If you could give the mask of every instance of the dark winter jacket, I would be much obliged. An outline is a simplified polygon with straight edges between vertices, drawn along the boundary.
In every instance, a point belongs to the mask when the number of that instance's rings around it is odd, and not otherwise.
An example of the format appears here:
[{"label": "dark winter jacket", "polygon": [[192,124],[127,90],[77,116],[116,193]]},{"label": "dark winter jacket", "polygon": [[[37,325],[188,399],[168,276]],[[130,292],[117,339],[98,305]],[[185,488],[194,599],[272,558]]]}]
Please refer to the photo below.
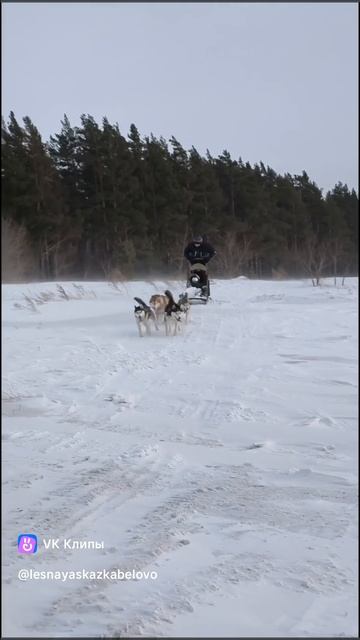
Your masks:
[{"label": "dark winter jacket", "polygon": [[210,260],[216,253],[215,249],[209,244],[204,242],[197,246],[192,242],[184,249],[184,255],[187,260],[192,264],[198,263],[206,265]]}]

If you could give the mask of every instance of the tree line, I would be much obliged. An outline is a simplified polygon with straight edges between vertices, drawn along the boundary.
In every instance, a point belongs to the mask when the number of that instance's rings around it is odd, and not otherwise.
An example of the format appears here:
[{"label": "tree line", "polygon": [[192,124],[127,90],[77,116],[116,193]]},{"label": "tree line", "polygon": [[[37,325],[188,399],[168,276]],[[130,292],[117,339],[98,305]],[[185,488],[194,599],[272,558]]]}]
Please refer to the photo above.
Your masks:
[{"label": "tree line", "polygon": [[355,275],[358,271],[358,194],[339,181],[325,196],[304,170],[301,175],[279,174],[261,162],[253,165],[240,159],[234,160],[226,150],[215,159],[208,150],[204,157],[193,147],[187,151],[174,136],[167,140],[153,135],[142,137],[133,123],[126,137],[105,116],[100,126],[91,115],[82,115],[79,127],[73,127],[65,114],[60,130],[45,143],[29,116],[20,125],[12,111],[6,123],[2,117],[2,186],[3,280],[18,276],[36,277],[40,279],[109,277],[115,272],[131,277],[151,275],[174,276],[184,271],[183,249],[194,233],[205,234],[218,251],[211,268],[212,275],[228,277],[243,275],[250,277],[311,277],[317,282],[325,275]]}]

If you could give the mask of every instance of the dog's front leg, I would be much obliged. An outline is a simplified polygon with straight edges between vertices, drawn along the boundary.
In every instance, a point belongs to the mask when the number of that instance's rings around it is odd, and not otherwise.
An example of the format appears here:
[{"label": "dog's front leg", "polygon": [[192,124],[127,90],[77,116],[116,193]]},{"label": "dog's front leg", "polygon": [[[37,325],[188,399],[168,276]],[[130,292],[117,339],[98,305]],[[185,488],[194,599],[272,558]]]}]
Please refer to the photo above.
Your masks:
[{"label": "dog's front leg", "polygon": [[158,323],[157,320],[158,320],[157,315],[154,309],[152,309],[152,313],[151,317],[152,321],[154,324],[156,330],[158,331],[159,329]]}]

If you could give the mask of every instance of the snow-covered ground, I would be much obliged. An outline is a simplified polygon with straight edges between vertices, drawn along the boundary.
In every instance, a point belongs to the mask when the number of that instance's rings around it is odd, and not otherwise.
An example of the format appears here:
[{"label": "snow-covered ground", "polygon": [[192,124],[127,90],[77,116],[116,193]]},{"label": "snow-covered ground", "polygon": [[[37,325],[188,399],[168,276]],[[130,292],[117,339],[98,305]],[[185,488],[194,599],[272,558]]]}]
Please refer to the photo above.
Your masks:
[{"label": "snow-covered ground", "polygon": [[[3,579],[3,634],[8,637],[83,636],[271,636],[284,637],[357,636],[357,278],[335,288],[330,281],[315,289],[309,281],[269,282],[240,279],[212,283],[213,302],[191,309],[191,319],[183,335],[166,338],[163,332],[139,339],[132,312],[134,294],[143,298],[169,287],[169,282],[131,282],[118,291],[106,283],[86,283],[83,299],[51,300],[31,311],[23,296],[56,291],[56,284],[3,285]],[[121,580],[18,580],[19,569],[40,570],[136,570],[156,572],[157,579]],[[104,549],[44,549],[43,539],[104,541]],[[38,534],[40,545],[36,555],[18,555],[16,538],[21,532]],[[181,283],[170,283],[175,294],[181,292]],[[76,292],[71,283],[63,283],[66,292]]]}]

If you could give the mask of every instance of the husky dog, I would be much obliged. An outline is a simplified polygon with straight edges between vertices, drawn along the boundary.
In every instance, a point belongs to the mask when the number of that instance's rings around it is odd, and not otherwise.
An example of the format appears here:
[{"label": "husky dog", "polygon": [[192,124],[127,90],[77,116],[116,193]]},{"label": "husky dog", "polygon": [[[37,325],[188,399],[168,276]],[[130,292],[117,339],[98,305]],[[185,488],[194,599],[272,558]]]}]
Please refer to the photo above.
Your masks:
[{"label": "husky dog", "polygon": [[180,308],[181,311],[184,312],[185,316],[185,324],[186,322],[187,324],[190,311],[191,305],[188,299],[188,294],[186,293],[182,293],[179,297],[178,303],[177,303]]},{"label": "husky dog", "polygon": [[159,294],[153,294],[150,298],[149,302],[149,306],[153,309],[157,320],[164,320],[165,309],[168,303],[169,303],[169,299],[167,295]]},{"label": "husky dog", "polygon": [[153,309],[145,303],[141,298],[135,297],[135,301],[138,303],[134,310],[134,314],[137,325],[138,326],[139,336],[142,337],[146,334],[151,336],[151,323],[153,323],[156,329],[159,330],[155,313]]},{"label": "husky dog", "polygon": [[165,331],[167,336],[171,335],[175,336],[176,334],[181,332],[183,326],[186,320],[186,313],[181,307],[178,303],[176,303],[170,291],[166,289],[165,294],[168,297],[169,301],[165,308]]}]

